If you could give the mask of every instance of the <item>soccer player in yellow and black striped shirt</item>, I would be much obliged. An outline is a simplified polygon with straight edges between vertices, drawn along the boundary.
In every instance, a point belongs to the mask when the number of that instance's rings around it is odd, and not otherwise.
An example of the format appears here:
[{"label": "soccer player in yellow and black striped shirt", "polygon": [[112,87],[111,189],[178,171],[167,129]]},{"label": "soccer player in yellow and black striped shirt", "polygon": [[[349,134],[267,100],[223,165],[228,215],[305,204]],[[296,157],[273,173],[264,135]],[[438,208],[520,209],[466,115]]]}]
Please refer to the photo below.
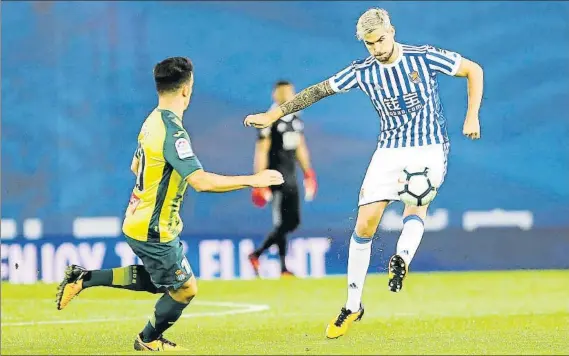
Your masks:
[{"label": "soccer player in yellow and black striped shirt", "polygon": [[138,147],[132,160],[131,169],[136,176],[136,182],[125,215],[123,230],[126,240],[143,264],[105,270],[90,271],[75,265],[67,267],[64,279],[58,288],[57,306],[60,310],[66,307],[72,299],[84,289],[95,286],[104,286],[163,294],[156,304],[154,315],[134,341],[134,349],[141,351],[181,350],[179,346],[165,339],[162,335],[181,315],[183,310],[197,293],[197,283],[189,263],[184,254],[179,235],[183,226],[179,212],[188,184],[198,191],[225,192],[251,187],[266,187],[283,184],[283,176],[275,170],[266,170],[251,176],[222,176],[204,171],[199,160],[193,151],[189,135],[182,125],[182,116],[189,104],[194,80],[193,67],[189,58],[173,57],[158,63],[154,69],[154,76],[159,99],[158,105],[145,120],[138,137]]}]

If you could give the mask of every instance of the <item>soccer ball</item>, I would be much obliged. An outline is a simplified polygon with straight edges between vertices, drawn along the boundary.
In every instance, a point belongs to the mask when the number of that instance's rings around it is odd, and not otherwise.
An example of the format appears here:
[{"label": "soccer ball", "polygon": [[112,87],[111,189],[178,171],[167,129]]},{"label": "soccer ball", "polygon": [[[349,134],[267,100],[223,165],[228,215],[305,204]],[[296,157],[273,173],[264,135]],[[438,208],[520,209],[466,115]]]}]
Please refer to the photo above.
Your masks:
[{"label": "soccer ball", "polygon": [[418,206],[423,206],[428,204],[433,201],[437,193],[437,188],[432,183],[428,175],[429,167],[406,167],[402,172],[398,181],[399,185],[398,193],[401,201],[407,205]]}]

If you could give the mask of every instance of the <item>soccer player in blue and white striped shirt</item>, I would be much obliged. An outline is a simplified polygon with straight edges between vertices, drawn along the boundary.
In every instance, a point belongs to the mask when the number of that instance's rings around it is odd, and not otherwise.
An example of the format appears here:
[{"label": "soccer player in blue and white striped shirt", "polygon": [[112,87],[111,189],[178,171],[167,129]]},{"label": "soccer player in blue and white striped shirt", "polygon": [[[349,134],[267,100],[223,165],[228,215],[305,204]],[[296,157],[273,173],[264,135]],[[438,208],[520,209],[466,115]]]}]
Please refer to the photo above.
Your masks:
[{"label": "soccer player in blue and white striped shirt", "polygon": [[[468,82],[468,107],[462,133],[472,139],[480,139],[480,126],[478,117],[483,91],[483,72],[480,66],[456,53],[427,45],[414,46],[397,43],[394,37],[395,31],[385,10],[373,8],[361,15],[356,26],[357,37],[364,42],[371,55],[365,59],[355,61],[337,74],[322,82],[301,91],[291,100],[265,113],[247,116],[245,126],[266,127],[285,115],[301,110],[328,96],[358,88],[369,97],[380,119],[381,127],[377,149],[370,163],[360,191],[358,218],[350,242],[348,266],[348,299],[346,304],[328,326],[326,332],[327,338],[336,338],[345,334],[351,323],[360,319],[364,312],[361,302],[362,291],[370,259],[372,238],[388,203],[399,200],[397,185],[400,173],[406,166],[419,166],[428,167],[431,181],[438,187],[442,184],[446,171],[446,158],[448,150],[448,139],[446,122],[439,96],[437,77],[438,73],[458,77],[466,77]],[[389,264],[389,287],[394,292],[398,292],[423,235],[427,206],[406,206],[404,210],[403,229],[397,244],[396,254],[391,257]]]}]

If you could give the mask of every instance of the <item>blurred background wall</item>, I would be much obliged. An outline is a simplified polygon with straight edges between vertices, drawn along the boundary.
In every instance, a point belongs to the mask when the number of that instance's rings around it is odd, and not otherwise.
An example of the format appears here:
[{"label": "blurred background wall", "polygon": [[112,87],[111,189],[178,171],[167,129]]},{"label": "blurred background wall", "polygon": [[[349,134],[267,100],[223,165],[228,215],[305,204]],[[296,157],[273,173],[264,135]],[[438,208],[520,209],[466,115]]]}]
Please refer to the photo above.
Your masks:
[{"label": "blurred background wall", "polygon": [[[241,125],[244,115],[268,109],[272,86],[277,79],[289,79],[300,89],[329,77],[355,59],[367,57],[367,50],[355,37],[355,24],[359,15],[371,6],[383,6],[390,12],[398,41],[410,44],[430,44],[458,52],[480,63],[485,71],[485,94],[481,111],[482,141],[472,142],[460,135],[466,108],[466,80],[440,76],[441,94],[449,126],[451,146],[447,179],[431,209],[428,231],[413,266],[419,270],[530,268],[569,268],[569,117],[566,112],[569,99],[569,3],[561,2],[167,2],[3,2],[2,6],[2,81],[1,192],[3,280],[24,281],[57,278],[61,266],[71,262],[97,261],[102,266],[128,262],[121,256],[120,224],[135,178],[128,169],[142,121],[157,104],[151,67],[166,56],[190,56],[197,74],[192,102],[183,119],[205,169],[226,174],[250,173],[256,132]],[[379,121],[367,97],[356,90],[329,98],[304,111],[307,139],[321,188],[315,201],[302,206],[302,225],[292,242],[290,259],[296,259],[298,274],[315,275],[345,272],[346,246],[354,221],[359,188],[379,133]],[[252,242],[258,242],[271,227],[270,209],[255,209],[250,202],[250,190],[224,194],[189,193],[183,206],[184,236],[192,266],[206,278],[227,278],[251,276],[242,258]],[[380,270],[392,251],[400,224],[400,206],[387,212],[379,232],[374,268]],[[26,260],[29,271],[13,267],[19,260]],[[266,265],[276,262],[269,255]]]}]

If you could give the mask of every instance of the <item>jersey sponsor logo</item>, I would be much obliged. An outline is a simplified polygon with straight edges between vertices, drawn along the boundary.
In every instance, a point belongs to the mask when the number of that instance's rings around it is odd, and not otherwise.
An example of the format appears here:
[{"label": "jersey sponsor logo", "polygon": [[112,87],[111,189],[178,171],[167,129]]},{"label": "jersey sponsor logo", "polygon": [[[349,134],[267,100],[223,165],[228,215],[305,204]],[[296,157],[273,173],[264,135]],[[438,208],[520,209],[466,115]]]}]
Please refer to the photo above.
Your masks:
[{"label": "jersey sponsor logo", "polygon": [[181,137],[186,133],[182,130],[180,130],[173,134],[173,136],[177,138]]},{"label": "jersey sponsor logo", "polygon": [[398,116],[415,113],[423,108],[423,100],[419,96],[417,92],[411,92],[398,97],[388,98],[383,98],[383,104],[387,111],[388,115],[393,116]]},{"label": "jersey sponsor logo", "polygon": [[410,79],[412,83],[417,84],[421,83],[422,80],[421,79],[418,72],[417,71],[413,71],[408,74],[409,78]]},{"label": "jersey sponsor logo", "polygon": [[184,138],[179,138],[175,143],[175,148],[180,159],[185,159],[194,156],[193,149],[192,151],[191,145],[188,139]]}]

